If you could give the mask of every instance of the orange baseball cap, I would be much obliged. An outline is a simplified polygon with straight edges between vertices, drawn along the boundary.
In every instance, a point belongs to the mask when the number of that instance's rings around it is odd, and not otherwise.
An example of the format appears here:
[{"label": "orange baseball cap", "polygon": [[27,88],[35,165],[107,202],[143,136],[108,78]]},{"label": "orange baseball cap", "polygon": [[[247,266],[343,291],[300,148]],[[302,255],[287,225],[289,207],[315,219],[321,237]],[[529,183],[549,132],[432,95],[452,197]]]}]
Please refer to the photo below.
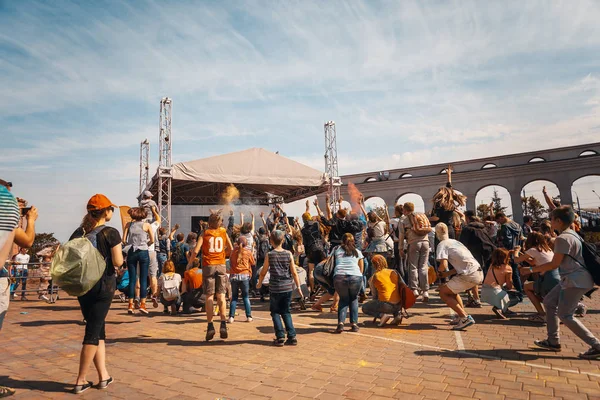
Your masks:
[{"label": "orange baseball cap", "polygon": [[91,197],[87,204],[87,210],[89,211],[100,210],[105,209],[112,206],[113,207],[118,208],[118,206],[112,203],[105,195],[101,194],[96,194]]}]

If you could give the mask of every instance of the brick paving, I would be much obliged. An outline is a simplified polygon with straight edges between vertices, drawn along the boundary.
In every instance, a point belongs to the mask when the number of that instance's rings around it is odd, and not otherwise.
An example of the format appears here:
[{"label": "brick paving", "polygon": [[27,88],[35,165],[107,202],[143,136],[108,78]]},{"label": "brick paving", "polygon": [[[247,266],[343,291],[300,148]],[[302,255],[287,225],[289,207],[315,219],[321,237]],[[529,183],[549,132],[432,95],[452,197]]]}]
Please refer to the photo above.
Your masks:
[{"label": "brick paving", "polygon": [[[107,362],[109,371],[116,381],[107,391],[91,389],[80,396],[86,399],[106,398],[125,399],[333,399],[407,399],[453,400],[464,399],[600,399],[600,361],[579,360],[576,356],[587,347],[569,332],[563,332],[563,352],[558,354],[535,350],[531,344],[534,339],[545,338],[545,328],[525,320],[534,308],[528,303],[513,309],[522,312],[518,317],[505,321],[495,320],[489,306],[472,311],[477,324],[458,334],[448,329],[449,310],[434,297],[429,305],[418,304],[412,311],[412,317],[398,327],[377,328],[364,316],[359,317],[362,327],[359,333],[332,334],[336,322],[334,314],[298,310],[293,314],[300,344],[296,347],[275,348],[271,346],[273,332],[267,305],[253,300],[254,323],[246,323],[243,316],[229,327],[230,340],[205,343],[205,315],[170,317],[155,312],[148,317],[127,315],[125,303],[114,302],[107,320]],[[51,305],[36,301],[12,302],[1,336],[4,345],[0,371],[0,384],[17,389],[14,399],[74,398],[68,392],[76,376],[83,326],[77,300],[67,297]],[[595,334],[600,335],[600,295],[587,303],[590,310],[584,321]],[[97,377],[93,368],[87,378],[97,383]]]}]

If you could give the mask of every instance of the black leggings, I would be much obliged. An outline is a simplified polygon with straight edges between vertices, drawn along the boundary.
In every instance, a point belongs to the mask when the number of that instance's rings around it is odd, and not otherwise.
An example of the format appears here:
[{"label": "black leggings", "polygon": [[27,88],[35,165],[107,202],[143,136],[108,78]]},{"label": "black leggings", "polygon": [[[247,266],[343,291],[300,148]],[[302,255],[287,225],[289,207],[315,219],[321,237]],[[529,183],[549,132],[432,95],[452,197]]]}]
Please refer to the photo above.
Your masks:
[{"label": "black leggings", "polygon": [[105,320],[112,302],[116,288],[116,279],[115,275],[109,276],[104,275],[86,294],[78,298],[83,316],[86,321],[85,333],[83,341],[83,344],[94,345],[98,345],[100,340],[105,340]]}]

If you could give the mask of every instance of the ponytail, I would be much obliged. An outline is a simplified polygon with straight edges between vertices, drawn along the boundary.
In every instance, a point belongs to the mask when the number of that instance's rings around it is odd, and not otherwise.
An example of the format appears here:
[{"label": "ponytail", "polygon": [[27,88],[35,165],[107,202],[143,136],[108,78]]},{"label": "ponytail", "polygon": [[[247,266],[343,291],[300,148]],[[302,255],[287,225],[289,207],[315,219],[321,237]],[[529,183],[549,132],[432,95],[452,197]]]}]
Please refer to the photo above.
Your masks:
[{"label": "ponytail", "polygon": [[80,226],[83,230],[85,235],[91,232],[97,225],[100,219],[105,215],[106,209],[102,209],[100,210],[90,210],[83,218]]},{"label": "ponytail", "polygon": [[354,236],[350,233],[346,233],[343,237],[343,238],[341,246],[345,253],[345,256],[350,257],[358,257],[358,252],[356,248]]}]

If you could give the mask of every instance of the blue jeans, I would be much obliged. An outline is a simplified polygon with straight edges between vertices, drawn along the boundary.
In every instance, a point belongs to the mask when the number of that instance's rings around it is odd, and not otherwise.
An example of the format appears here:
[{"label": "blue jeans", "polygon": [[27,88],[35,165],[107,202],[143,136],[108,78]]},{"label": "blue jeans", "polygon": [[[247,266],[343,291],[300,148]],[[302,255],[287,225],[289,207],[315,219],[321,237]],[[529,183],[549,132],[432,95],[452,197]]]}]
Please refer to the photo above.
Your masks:
[{"label": "blue jeans", "polygon": [[157,279],[162,273],[162,269],[164,265],[167,260],[167,254],[163,253],[157,253],[157,258],[159,269],[158,267]]},{"label": "blue jeans", "polygon": [[137,266],[139,266],[140,297],[145,299],[148,284],[149,256],[148,250],[136,250],[130,249],[127,258],[127,263],[129,278],[129,286],[128,295],[129,299],[135,299],[135,288],[137,280]]},{"label": "blue jeans", "polygon": [[[289,292],[277,293],[270,293],[270,310],[274,326],[276,337],[280,339],[285,337],[285,332],[286,330],[288,338],[293,338],[297,335],[292,321],[291,308],[292,291]],[[284,329],[283,324],[285,325],[285,331]],[[284,320],[282,325],[282,318]]]},{"label": "blue jeans", "polygon": [[251,317],[251,307],[249,295],[250,278],[245,280],[231,280],[232,295],[230,307],[230,317],[235,317],[235,313],[238,299],[238,295],[239,289],[241,289],[243,302],[244,302],[246,317]]},{"label": "blue jeans", "polygon": [[27,288],[27,284],[28,270],[24,269],[20,270],[15,270],[14,275],[16,278],[16,282],[12,285],[11,290],[11,294],[15,295],[14,294],[19,286],[20,284],[22,289],[21,297],[25,296],[25,292]]},{"label": "blue jeans", "polygon": [[338,323],[344,323],[349,307],[350,309],[350,323],[354,324],[358,323],[358,295],[362,286],[362,276],[344,275],[334,275],[334,287],[339,296],[338,319]]}]

